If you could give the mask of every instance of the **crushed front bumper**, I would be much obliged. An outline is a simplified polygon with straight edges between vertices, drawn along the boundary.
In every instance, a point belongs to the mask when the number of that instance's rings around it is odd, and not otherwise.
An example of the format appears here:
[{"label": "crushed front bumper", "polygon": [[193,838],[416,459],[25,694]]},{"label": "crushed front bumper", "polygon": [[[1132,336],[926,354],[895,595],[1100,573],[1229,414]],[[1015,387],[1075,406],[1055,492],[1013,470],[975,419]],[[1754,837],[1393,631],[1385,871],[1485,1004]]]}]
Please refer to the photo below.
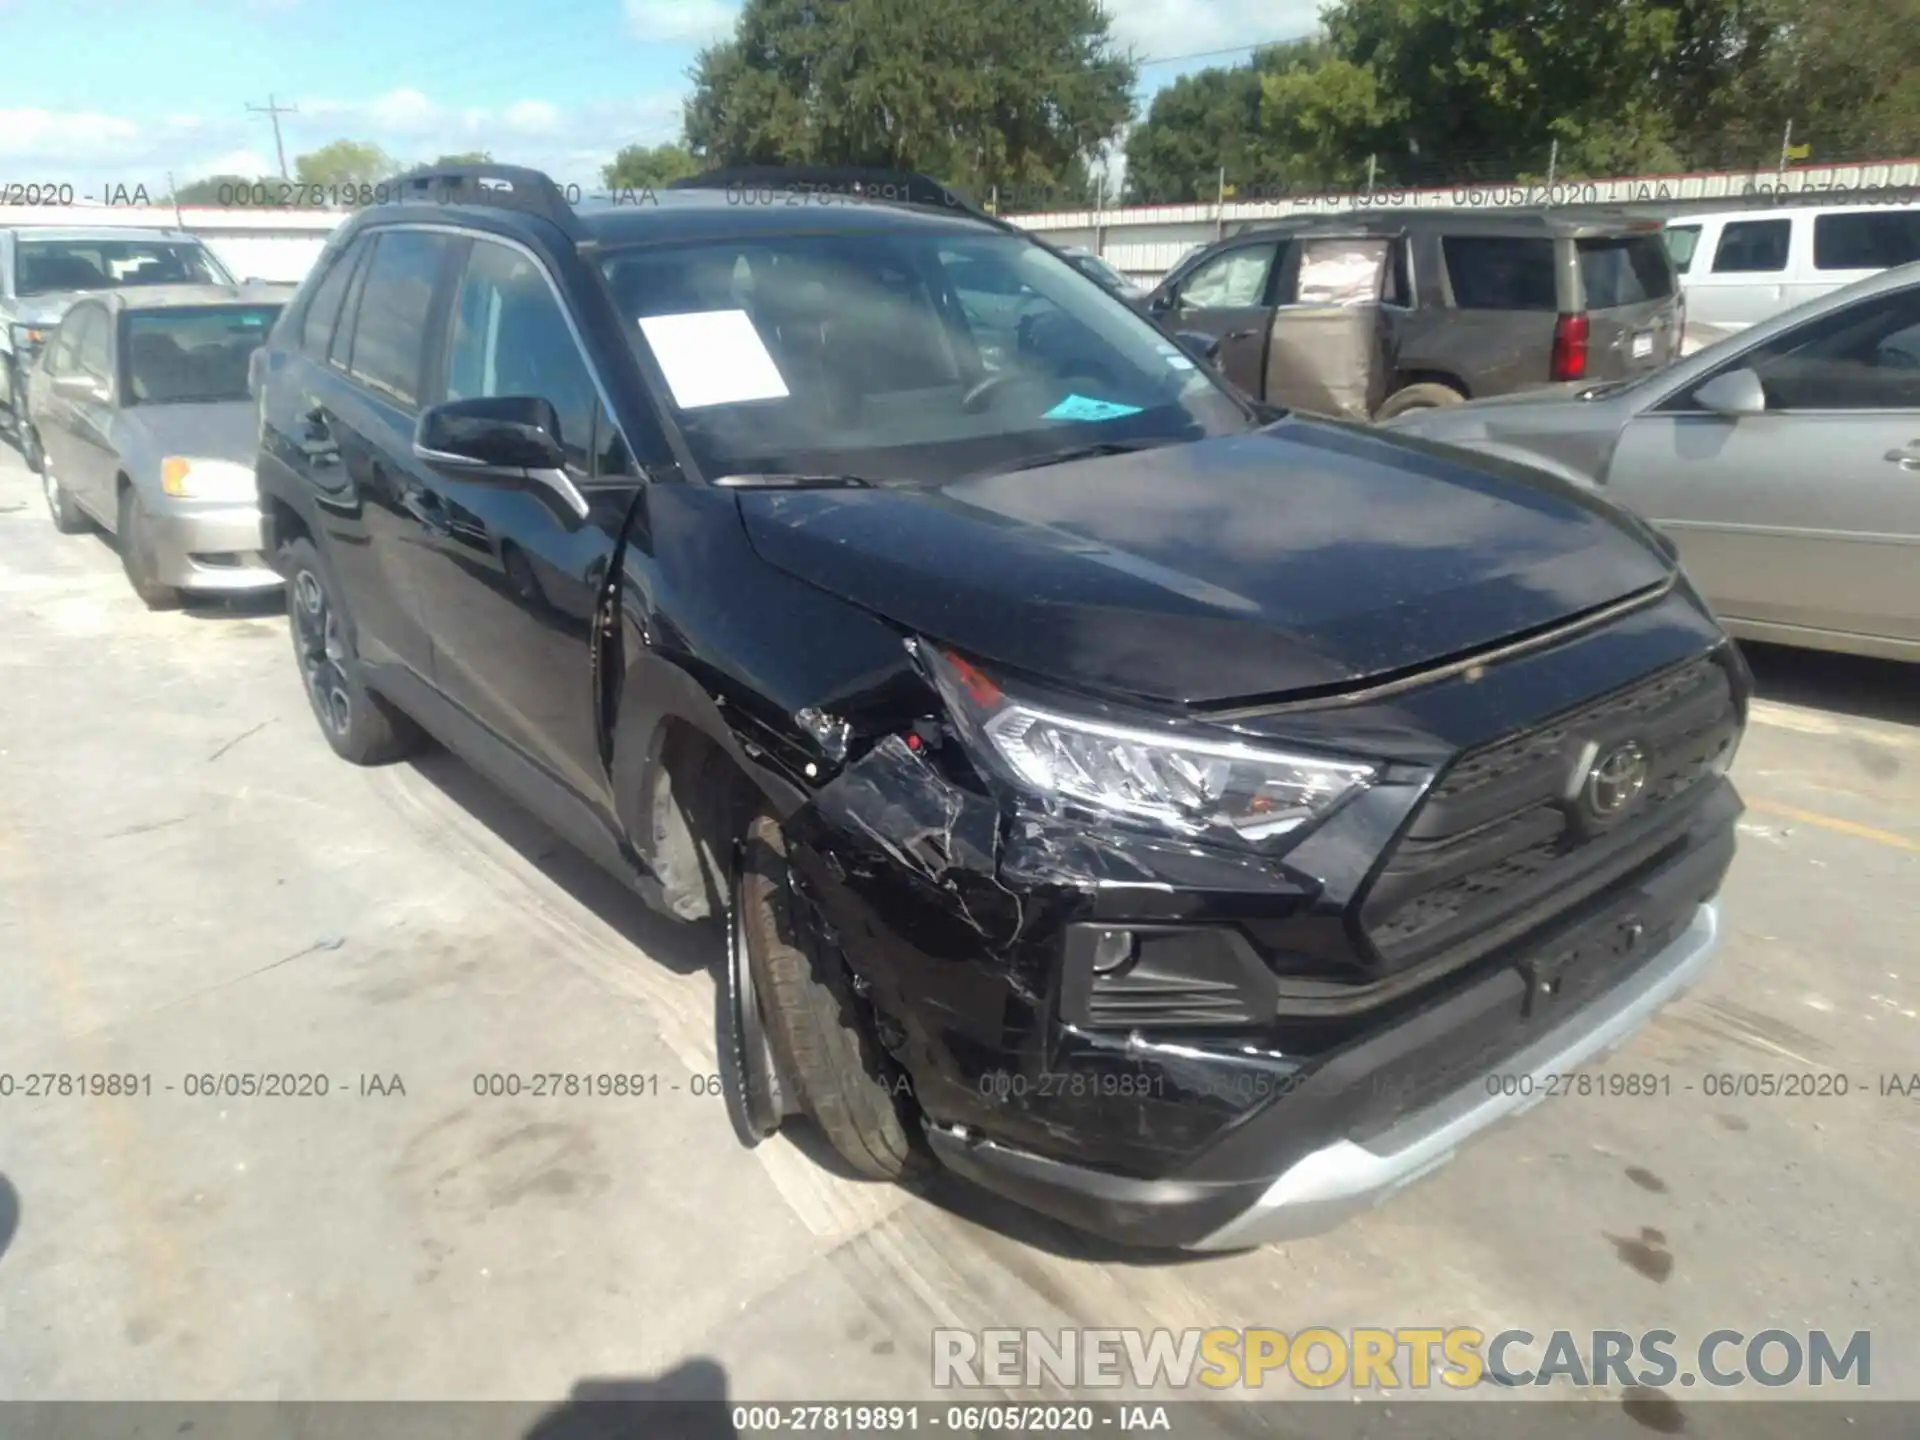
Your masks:
[{"label": "crushed front bumper", "polygon": [[1700,904],[1687,928],[1620,985],[1510,1057],[1374,1136],[1336,1139],[1294,1160],[1262,1190],[1176,1178],[1145,1180],[1105,1174],[929,1126],[929,1141],[950,1168],[1046,1211],[1117,1239],[1139,1243],[1154,1235],[1163,1218],[1176,1233],[1183,1217],[1238,1210],[1183,1244],[1195,1250],[1239,1250],[1323,1232],[1372,1207],[1444,1164],[1472,1137],[1544,1099],[1555,1076],[1609,1055],[1639,1031],[1662,1007],[1691,987],[1707,969],[1720,943],[1717,905]]}]

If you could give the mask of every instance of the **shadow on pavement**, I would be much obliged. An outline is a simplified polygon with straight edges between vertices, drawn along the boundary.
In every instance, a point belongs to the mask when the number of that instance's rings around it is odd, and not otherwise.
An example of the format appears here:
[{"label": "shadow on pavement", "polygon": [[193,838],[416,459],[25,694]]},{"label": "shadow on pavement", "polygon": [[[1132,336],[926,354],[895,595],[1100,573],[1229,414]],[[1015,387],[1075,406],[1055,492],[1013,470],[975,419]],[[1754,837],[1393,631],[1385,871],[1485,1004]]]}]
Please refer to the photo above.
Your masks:
[{"label": "shadow on pavement", "polygon": [[740,1433],[733,1423],[725,1369],[716,1361],[702,1357],[685,1362],[660,1376],[646,1379],[595,1379],[579,1381],[567,1401],[540,1418],[526,1434],[525,1440],[653,1440],[657,1437],[688,1440],[732,1440]]},{"label": "shadow on pavement", "polygon": [[1910,663],[1742,641],[1740,648],[1754,674],[1758,698],[1862,718],[1920,727],[1920,684],[1915,683],[1920,668]]},{"label": "shadow on pavement", "polygon": [[17,1230],[21,1208],[18,1193],[4,1175],[0,1175],[0,1256],[3,1256]]}]

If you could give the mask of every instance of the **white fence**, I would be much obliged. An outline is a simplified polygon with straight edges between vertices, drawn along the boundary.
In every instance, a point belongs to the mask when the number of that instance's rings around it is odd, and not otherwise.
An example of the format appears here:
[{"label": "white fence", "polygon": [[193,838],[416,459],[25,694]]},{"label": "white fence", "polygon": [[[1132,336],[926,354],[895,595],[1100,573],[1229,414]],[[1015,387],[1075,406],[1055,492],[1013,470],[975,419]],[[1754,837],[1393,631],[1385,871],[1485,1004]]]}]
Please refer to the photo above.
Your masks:
[{"label": "white fence", "polygon": [[[1657,214],[1702,208],[1764,205],[1784,196],[1805,203],[1920,203],[1920,159],[1763,171],[1655,175],[1537,185],[1475,183],[1417,190],[1380,186],[1369,192],[1265,197],[1283,187],[1242,187],[1262,197],[1215,204],[1122,208],[1008,216],[1015,223],[1059,245],[1086,246],[1135,279],[1155,280],[1193,248],[1243,227],[1297,213],[1336,211],[1368,206],[1490,210],[1550,206],[1632,206]],[[205,207],[8,207],[0,208],[0,226],[45,225],[183,228],[204,238],[237,277],[289,282],[301,280],[346,212]]]}]

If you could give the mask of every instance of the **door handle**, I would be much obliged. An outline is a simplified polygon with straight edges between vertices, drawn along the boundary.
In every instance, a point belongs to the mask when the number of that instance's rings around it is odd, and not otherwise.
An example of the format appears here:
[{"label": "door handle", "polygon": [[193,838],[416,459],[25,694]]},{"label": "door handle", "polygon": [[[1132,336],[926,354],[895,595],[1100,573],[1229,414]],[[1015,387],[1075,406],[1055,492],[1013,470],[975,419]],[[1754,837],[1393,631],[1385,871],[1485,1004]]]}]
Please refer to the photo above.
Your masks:
[{"label": "door handle", "polygon": [[1916,440],[1907,448],[1890,450],[1883,457],[1886,461],[1897,464],[1906,471],[1920,472],[1920,440]]},{"label": "door handle", "polygon": [[1247,328],[1227,332],[1222,338],[1223,343],[1227,341],[1254,338],[1260,334],[1259,328]]}]

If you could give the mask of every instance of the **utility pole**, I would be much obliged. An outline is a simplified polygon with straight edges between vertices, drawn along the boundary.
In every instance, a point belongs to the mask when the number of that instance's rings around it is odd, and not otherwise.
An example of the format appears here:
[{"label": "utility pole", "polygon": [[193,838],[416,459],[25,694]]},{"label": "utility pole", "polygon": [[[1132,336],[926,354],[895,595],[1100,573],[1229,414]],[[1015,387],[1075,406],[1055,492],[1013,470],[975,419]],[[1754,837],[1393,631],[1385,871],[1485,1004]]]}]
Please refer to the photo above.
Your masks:
[{"label": "utility pole", "polygon": [[278,107],[274,96],[270,93],[268,105],[264,107],[249,104],[245,107],[249,112],[269,114],[273,125],[280,175],[283,180],[291,180],[288,172],[279,118],[283,114],[298,114],[297,107]]},{"label": "utility pole", "polygon": [[[1555,137],[1551,143],[1549,162],[1546,187],[1550,195],[1555,183],[1557,172],[1558,141]],[[1548,204],[1552,203],[1549,197]]]},{"label": "utility pole", "polygon": [[1791,148],[1792,122],[1790,118],[1786,123],[1784,132],[1778,169],[1778,173],[1783,174],[1787,167]]},{"label": "utility pole", "polygon": [[1216,242],[1224,236],[1225,170],[1224,165],[1219,169],[1218,176],[1216,207]]}]

